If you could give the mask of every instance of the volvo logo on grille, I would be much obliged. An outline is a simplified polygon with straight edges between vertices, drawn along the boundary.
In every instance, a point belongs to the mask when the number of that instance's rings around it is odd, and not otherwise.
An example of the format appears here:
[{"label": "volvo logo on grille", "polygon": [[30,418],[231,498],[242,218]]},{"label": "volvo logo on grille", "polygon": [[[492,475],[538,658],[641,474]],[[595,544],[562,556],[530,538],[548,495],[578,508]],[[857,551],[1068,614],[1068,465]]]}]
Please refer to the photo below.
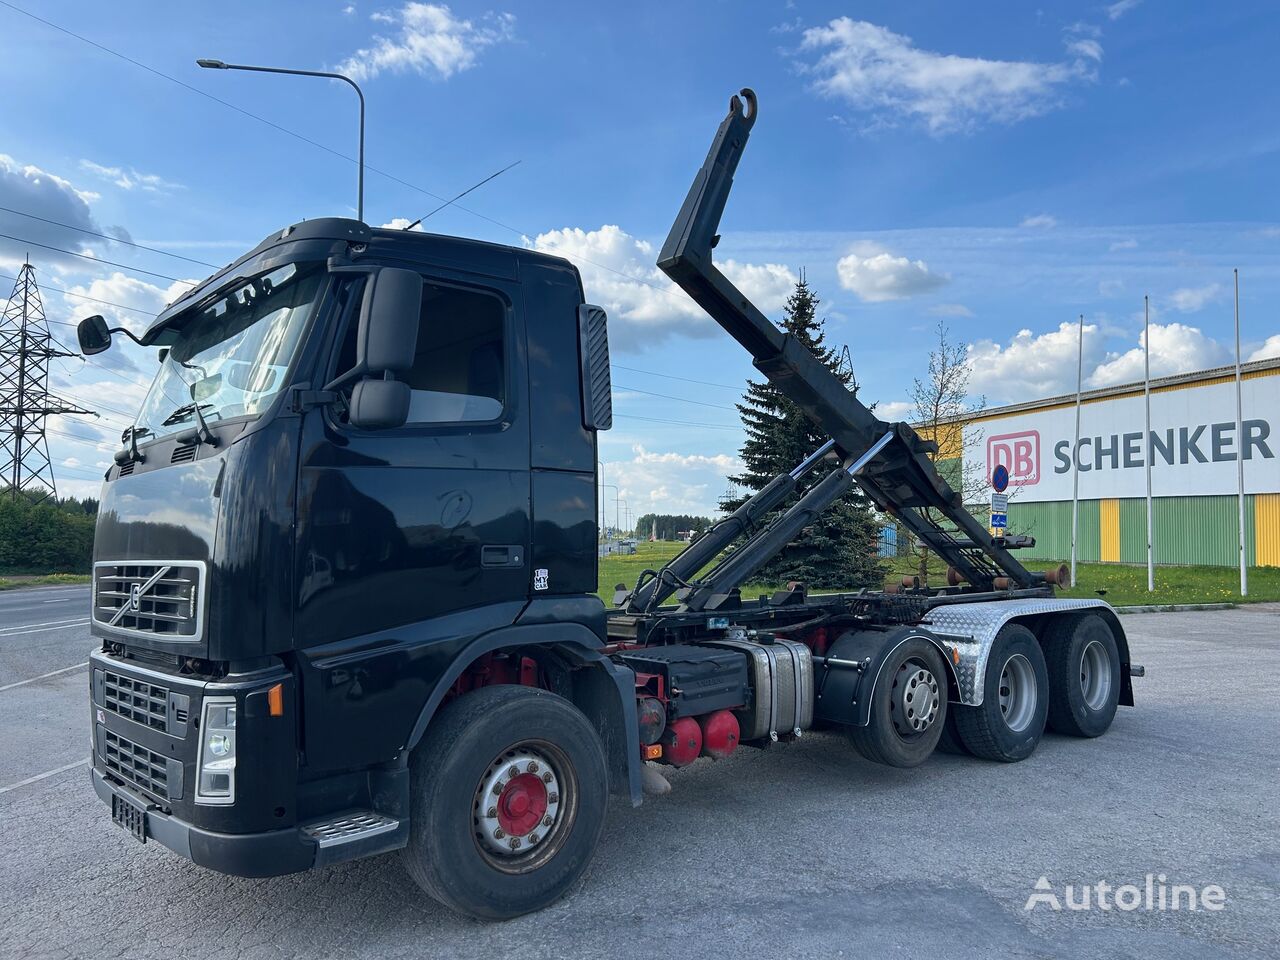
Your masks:
[{"label": "volvo logo on grille", "polygon": [[129,608],[134,611],[139,610],[142,591],[142,583],[133,583],[130,589]]}]

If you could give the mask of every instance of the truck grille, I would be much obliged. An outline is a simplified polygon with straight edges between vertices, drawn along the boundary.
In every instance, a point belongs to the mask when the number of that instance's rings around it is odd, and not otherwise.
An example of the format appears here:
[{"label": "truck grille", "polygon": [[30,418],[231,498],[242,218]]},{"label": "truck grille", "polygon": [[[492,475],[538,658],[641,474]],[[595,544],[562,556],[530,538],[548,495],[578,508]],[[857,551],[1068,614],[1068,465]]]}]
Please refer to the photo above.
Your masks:
[{"label": "truck grille", "polygon": [[96,563],[94,571],[93,619],[97,624],[114,629],[174,640],[189,641],[199,640],[202,627],[201,609],[203,601],[204,564],[196,562],[161,561],[144,563]]},{"label": "truck grille", "polygon": [[105,729],[100,727],[101,740],[100,751],[101,758],[107,770],[121,780],[160,800],[170,800],[170,785],[169,781],[170,761],[163,756]]},{"label": "truck grille", "polygon": [[165,687],[134,679],[109,671],[103,671],[103,707],[126,718],[162,731],[167,731],[169,690]]}]

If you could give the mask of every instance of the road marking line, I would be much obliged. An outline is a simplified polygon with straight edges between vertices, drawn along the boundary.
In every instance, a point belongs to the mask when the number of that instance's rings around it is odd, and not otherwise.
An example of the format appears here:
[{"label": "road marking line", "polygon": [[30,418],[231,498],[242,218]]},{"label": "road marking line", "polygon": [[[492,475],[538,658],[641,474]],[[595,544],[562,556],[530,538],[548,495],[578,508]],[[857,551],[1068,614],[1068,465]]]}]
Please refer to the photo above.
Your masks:
[{"label": "road marking line", "polygon": [[4,635],[8,632],[27,628],[47,627],[70,624],[86,621],[88,617],[77,618],[59,621],[45,621],[32,624],[18,624],[5,627],[0,627],[0,635]]},{"label": "road marking line", "polygon": [[8,633],[0,633],[0,640],[18,636],[40,632],[47,632],[53,630],[68,629],[74,626],[88,624],[90,618],[85,618],[80,620],[69,621],[59,624],[14,632]]},{"label": "road marking line", "polygon": [[87,760],[83,759],[55,769],[41,773],[5,787],[0,787],[0,795],[68,771],[87,764]]},{"label": "road marking line", "polygon": [[84,666],[88,665],[88,661],[86,661],[75,665],[46,673],[32,678],[7,684],[0,687],[0,692],[34,682],[83,668]]},{"label": "road marking line", "polygon": [[70,602],[79,598],[59,598],[55,599],[48,599],[40,601],[43,603]]}]

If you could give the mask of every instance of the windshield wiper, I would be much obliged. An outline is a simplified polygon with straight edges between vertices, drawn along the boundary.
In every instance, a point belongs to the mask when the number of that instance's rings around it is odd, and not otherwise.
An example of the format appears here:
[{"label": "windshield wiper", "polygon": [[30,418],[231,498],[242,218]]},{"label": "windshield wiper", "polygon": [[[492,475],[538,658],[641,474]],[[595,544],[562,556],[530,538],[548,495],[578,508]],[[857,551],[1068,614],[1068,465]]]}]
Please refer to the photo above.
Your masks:
[{"label": "windshield wiper", "polygon": [[216,447],[219,439],[212,432],[205,419],[199,402],[193,402],[174,410],[164,422],[164,425],[172,425],[185,419],[185,414],[189,413],[193,414],[197,422],[197,426],[193,429],[180,434],[177,438],[180,443],[203,443]]},{"label": "windshield wiper", "polygon": [[145,457],[140,451],[137,444],[138,435],[147,435],[152,432],[147,428],[134,425],[127,428],[122,439],[128,445],[114,454],[113,459],[120,467],[130,463],[140,463],[145,462]]}]

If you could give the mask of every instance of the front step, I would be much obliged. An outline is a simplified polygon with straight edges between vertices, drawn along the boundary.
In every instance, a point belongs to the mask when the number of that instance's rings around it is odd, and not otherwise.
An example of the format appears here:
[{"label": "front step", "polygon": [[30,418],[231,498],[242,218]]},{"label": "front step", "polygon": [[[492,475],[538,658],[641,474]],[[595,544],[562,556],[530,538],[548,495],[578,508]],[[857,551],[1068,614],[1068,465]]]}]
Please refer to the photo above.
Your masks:
[{"label": "front step", "polygon": [[373,811],[355,810],[303,825],[301,831],[316,842],[317,850],[315,866],[322,866],[393,850],[404,846],[408,838],[408,823]]}]

